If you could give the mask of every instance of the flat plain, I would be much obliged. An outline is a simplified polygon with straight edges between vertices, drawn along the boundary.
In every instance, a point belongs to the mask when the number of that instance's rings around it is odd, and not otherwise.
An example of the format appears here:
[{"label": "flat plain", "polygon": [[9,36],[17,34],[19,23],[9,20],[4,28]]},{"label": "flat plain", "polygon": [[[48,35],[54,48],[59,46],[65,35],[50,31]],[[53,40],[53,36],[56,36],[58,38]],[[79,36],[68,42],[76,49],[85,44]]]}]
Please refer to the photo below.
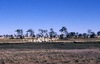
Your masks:
[{"label": "flat plain", "polygon": [[93,43],[64,43],[62,42],[56,43],[52,42],[54,43],[49,43],[43,42],[45,43],[0,43],[0,64],[100,64],[100,44],[99,42],[95,43],[91,42]]}]

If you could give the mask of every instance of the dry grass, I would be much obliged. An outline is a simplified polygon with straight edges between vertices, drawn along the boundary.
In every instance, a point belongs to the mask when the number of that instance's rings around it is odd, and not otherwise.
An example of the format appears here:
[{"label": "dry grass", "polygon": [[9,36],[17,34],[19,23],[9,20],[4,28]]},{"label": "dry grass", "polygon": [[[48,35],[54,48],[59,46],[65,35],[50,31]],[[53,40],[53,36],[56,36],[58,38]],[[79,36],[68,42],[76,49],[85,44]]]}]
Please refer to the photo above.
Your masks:
[{"label": "dry grass", "polygon": [[41,49],[35,50],[25,49],[21,50],[17,49],[3,49],[1,50],[0,51],[0,64],[100,64],[100,50],[98,49],[88,49],[78,50],[80,49],[72,50],[64,50],[48,49],[43,49],[45,50]]},{"label": "dry grass", "polygon": [[[57,39],[59,40],[49,41],[52,42],[65,42],[69,43],[74,42],[100,42],[100,38],[69,38],[65,40]],[[30,40],[34,40],[34,38],[30,38],[22,39],[14,39],[4,38],[0,38],[0,43],[21,43],[32,42]],[[33,42],[34,42],[35,41],[33,41]]]},{"label": "dry grass", "polygon": [[0,64],[100,64],[100,44],[98,43],[81,43],[83,44],[78,43],[74,44],[76,43],[68,43],[70,44],[64,43],[19,43],[21,44],[15,43],[16,44],[12,43],[11,44],[9,43],[1,43],[0,46]]}]

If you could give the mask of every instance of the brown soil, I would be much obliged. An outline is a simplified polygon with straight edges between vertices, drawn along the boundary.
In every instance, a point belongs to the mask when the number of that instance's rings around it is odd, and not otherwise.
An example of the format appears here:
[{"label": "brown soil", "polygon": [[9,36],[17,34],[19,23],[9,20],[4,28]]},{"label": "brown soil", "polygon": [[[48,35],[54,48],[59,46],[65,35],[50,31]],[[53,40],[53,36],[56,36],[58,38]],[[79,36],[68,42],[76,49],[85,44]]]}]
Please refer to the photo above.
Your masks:
[{"label": "brown soil", "polygon": [[1,49],[0,52],[0,64],[100,64],[100,49],[84,49],[78,50],[80,49],[70,50],[65,50],[49,49],[36,49],[38,50],[34,49],[36,50],[28,49],[21,49],[23,50],[15,49]]}]

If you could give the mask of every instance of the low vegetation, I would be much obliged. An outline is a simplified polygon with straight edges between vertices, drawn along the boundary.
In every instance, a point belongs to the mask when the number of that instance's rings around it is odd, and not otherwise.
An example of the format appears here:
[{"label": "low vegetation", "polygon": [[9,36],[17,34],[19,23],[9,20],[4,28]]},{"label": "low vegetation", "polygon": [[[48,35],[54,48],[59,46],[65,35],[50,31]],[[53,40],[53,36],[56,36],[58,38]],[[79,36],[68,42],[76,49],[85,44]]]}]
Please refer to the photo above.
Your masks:
[{"label": "low vegetation", "polygon": [[35,50],[23,49],[18,50],[20,49],[10,49],[6,50],[8,49],[4,50],[3,49],[1,50],[0,51],[0,60],[1,64],[28,64],[26,63],[31,64],[100,64],[100,50],[98,49],[92,49],[88,50],[90,49],[78,50],[80,49],[72,50],[58,50],[54,49],[50,50],[52,49],[48,49],[42,50],[44,49],[40,50],[42,49]]}]

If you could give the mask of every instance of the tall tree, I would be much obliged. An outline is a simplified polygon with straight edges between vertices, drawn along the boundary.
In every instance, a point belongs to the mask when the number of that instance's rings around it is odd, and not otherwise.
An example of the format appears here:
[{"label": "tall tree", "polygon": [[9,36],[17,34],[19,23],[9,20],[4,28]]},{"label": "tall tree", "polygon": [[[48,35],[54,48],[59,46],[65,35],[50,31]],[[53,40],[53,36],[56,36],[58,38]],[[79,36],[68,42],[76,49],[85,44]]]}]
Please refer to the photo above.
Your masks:
[{"label": "tall tree", "polygon": [[100,36],[100,31],[99,32],[98,30],[97,35]]},{"label": "tall tree", "polygon": [[40,34],[38,35],[41,37],[43,37],[43,33],[44,33],[43,29],[39,29]]},{"label": "tall tree", "polygon": [[76,39],[77,38],[78,38],[79,33],[77,31],[75,34]]},{"label": "tall tree", "polygon": [[88,31],[87,31],[90,36],[92,32],[92,31],[90,28]]},{"label": "tall tree", "polygon": [[20,29],[20,35],[23,36],[23,31],[24,30]]},{"label": "tall tree", "polygon": [[44,36],[44,37],[48,37],[48,30],[43,30]]},{"label": "tall tree", "polygon": [[43,37],[48,37],[48,32],[47,34],[48,31],[47,30],[39,29],[40,33],[40,36]]},{"label": "tall tree", "polygon": [[77,36],[80,38],[82,38],[83,35],[81,33]]},{"label": "tall tree", "polygon": [[89,29],[88,32],[88,34],[90,38],[94,38],[96,35],[93,31]]},{"label": "tall tree", "polygon": [[75,32],[70,32],[69,35],[69,37],[73,38],[74,36],[75,38]]},{"label": "tall tree", "polygon": [[23,30],[22,29],[18,29],[16,30],[17,34],[17,38],[22,38],[20,39],[24,38],[23,35]]},{"label": "tall tree", "polygon": [[30,37],[35,37],[34,31],[31,29],[29,29],[26,31],[28,36],[28,33]]},{"label": "tall tree", "polygon": [[88,34],[87,33],[83,33],[83,37],[86,38],[88,38]]},{"label": "tall tree", "polygon": [[67,28],[66,27],[62,27],[59,31],[61,32],[61,36],[60,34],[61,38],[66,38],[66,37],[68,33]]},{"label": "tall tree", "polygon": [[14,32],[17,32],[17,36],[20,35],[20,29],[18,29]]},{"label": "tall tree", "polygon": [[90,38],[95,38],[96,35],[95,32],[92,32],[90,36]]},{"label": "tall tree", "polygon": [[56,37],[57,35],[56,31],[55,33],[53,29],[54,28],[51,28],[49,34],[50,37],[53,38],[51,37]]}]

